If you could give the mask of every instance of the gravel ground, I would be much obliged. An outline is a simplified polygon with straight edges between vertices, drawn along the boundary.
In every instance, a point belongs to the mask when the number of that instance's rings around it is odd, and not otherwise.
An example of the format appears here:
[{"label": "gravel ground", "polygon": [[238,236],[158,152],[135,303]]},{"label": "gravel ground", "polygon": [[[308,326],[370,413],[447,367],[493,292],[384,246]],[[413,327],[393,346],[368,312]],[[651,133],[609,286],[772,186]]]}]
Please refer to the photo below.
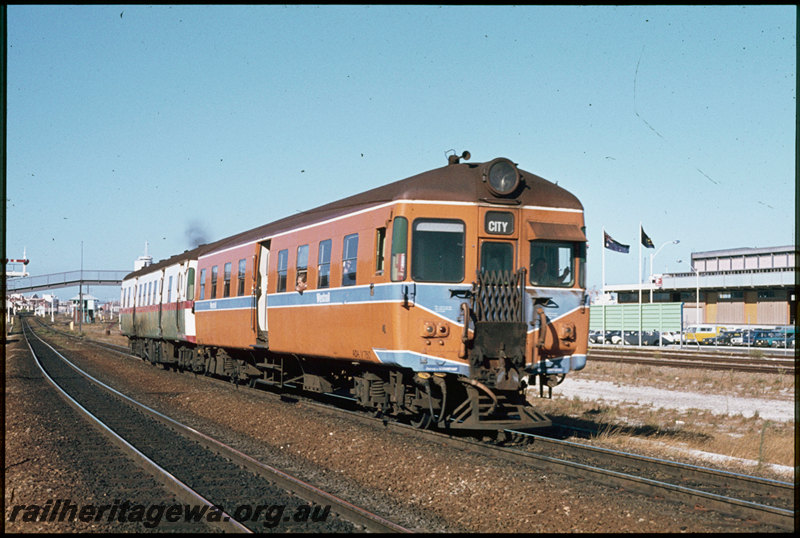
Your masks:
[{"label": "gravel ground", "polygon": [[604,400],[611,403],[630,403],[677,410],[706,409],[717,415],[735,415],[740,414],[745,417],[757,415],[766,420],[787,422],[795,419],[796,403],[790,400],[785,401],[770,399],[734,397],[733,396],[681,391],[679,398],[675,391],[646,386],[635,386],[612,382],[575,378],[577,377],[568,377],[554,391],[554,398],[569,398],[578,397],[585,400]]},{"label": "gravel ground", "polygon": [[[4,504],[6,516],[3,530],[16,533],[67,532],[208,532],[210,528],[201,522],[187,525],[175,525],[163,520],[154,525],[144,517],[137,522],[131,509],[130,518],[119,515],[109,523],[110,507],[99,517],[90,517],[81,522],[79,509],[117,505],[116,513],[122,514],[122,504],[126,502],[147,507],[160,504],[171,505],[179,502],[147,473],[131,462],[120,449],[108,443],[107,438],[69,407],[43,377],[30,358],[28,349],[20,335],[14,335],[5,342],[5,433]],[[103,468],[114,468],[113,473],[97,471]],[[53,521],[44,513],[52,511]]]},{"label": "gravel ground", "polygon": [[[368,426],[297,404],[290,404],[188,374],[168,372],[134,359],[114,357],[103,351],[83,362],[94,374],[124,391],[129,391],[156,409],[168,411],[203,431],[220,436],[271,465],[281,468],[355,503],[362,504],[413,529],[440,532],[662,532],[775,531],[769,527],[645,497],[587,481],[529,468],[521,469],[502,461],[409,438],[398,433]],[[6,426],[19,442],[27,435],[22,418]],[[50,483],[52,471],[33,478],[27,474],[25,479]],[[6,480],[6,499],[16,483]],[[63,482],[46,486],[59,492]],[[29,440],[27,447],[35,450],[35,440]],[[49,452],[37,456],[42,459],[50,458]],[[39,469],[30,467],[27,472],[36,474]]]}]

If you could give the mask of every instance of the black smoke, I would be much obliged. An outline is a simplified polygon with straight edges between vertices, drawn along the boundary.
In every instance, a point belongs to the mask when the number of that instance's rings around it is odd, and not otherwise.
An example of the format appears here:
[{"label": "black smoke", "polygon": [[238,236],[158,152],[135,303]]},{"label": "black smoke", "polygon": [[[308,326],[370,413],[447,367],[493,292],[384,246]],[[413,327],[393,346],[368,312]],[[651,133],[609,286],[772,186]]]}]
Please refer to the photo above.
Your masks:
[{"label": "black smoke", "polygon": [[203,244],[208,243],[208,234],[203,225],[203,224],[198,221],[191,221],[187,226],[185,232],[185,236],[191,248],[195,248]]}]

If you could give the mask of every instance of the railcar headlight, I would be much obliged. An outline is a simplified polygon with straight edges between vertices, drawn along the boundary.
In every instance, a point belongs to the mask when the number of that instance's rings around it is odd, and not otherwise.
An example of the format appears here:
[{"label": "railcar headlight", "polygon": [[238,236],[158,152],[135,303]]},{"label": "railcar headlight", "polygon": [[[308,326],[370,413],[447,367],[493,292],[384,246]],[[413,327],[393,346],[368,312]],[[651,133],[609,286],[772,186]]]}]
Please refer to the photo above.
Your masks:
[{"label": "railcar headlight", "polygon": [[520,180],[519,173],[515,165],[507,159],[503,158],[499,158],[490,162],[484,174],[485,180],[488,180],[489,189],[495,194],[501,196],[507,195],[515,191],[519,185]]}]

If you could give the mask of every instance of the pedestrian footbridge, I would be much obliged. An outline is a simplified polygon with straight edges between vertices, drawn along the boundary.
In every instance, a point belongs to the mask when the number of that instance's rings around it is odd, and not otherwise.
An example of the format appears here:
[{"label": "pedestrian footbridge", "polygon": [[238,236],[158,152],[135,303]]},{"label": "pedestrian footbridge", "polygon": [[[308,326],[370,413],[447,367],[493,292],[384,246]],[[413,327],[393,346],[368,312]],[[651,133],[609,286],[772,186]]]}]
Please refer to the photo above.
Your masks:
[{"label": "pedestrian footbridge", "polygon": [[62,288],[83,285],[96,285],[120,286],[124,277],[132,271],[128,270],[77,270],[38,276],[31,276],[19,278],[9,278],[6,282],[7,293],[26,293],[36,291]]}]

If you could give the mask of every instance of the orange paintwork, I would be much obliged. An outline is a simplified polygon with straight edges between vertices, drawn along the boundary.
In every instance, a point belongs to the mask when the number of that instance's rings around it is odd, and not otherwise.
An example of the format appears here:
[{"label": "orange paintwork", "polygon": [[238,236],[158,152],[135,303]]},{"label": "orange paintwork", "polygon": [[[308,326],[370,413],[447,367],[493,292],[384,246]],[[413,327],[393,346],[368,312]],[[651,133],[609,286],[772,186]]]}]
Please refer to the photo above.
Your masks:
[{"label": "orange paintwork", "polygon": [[[393,217],[402,216],[408,219],[410,244],[412,222],[418,218],[457,219],[464,222],[466,234],[464,280],[459,284],[463,288],[474,280],[481,240],[508,241],[515,245],[516,267],[528,267],[531,233],[528,221],[539,220],[582,227],[583,213],[523,208],[399,201],[353,215],[265,238],[201,257],[197,269],[198,281],[202,270],[206,269],[205,300],[209,301],[211,266],[218,266],[217,289],[219,297],[222,293],[225,263],[232,263],[231,290],[236,291],[238,260],[246,259],[245,295],[253,297],[260,242],[269,240],[268,294],[277,294],[278,252],[288,250],[286,294],[300,295],[294,289],[297,272],[297,247],[308,244],[307,293],[316,290],[318,273],[318,250],[320,241],[331,239],[330,290],[341,289],[343,238],[348,234],[359,233],[356,286],[378,286],[390,284],[389,271]],[[461,345],[462,326],[418,307],[405,308],[399,301],[360,304],[287,306],[268,309],[269,347],[273,352],[357,360],[378,361],[372,349],[403,349],[465,363],[458,355]],[[258,344],[256,337],[256,313],[254,306],[244,310],[196,311],[197,343],[232,348],[248,348]],[[575,324],[576,340],[570,341],[548,335],[543,358],[575,353],[586,354],[586,340],[583,336],[588,330],[588,309],[573,312],[549,327],[549,333],[558,332],[564,323]],[[506,235],[489,234],[483,228],[486,211],[514,212],[514,232]],[[375,241],[378,228],[385,228],[384,271],[376,270]],[[447,325],[447,336],[430,338],[423,337],[425,322]],[[528,332],[528,350],[532,350],[539,333]],[[201,286],[197,283],[195,300],[200,301]],[[407,269],[411,267],[411,252],[408,244]]]}]

